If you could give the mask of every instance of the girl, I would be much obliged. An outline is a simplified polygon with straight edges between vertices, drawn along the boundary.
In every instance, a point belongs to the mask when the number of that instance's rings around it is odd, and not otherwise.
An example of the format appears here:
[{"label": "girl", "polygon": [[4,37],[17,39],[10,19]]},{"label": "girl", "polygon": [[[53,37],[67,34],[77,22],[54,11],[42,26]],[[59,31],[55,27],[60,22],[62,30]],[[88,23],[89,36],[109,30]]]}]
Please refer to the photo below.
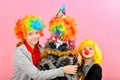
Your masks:
[{"label": "girl", "polygon": [[62,76],[65,74],[63,73],[70,74],[75,74],[77,70],[77,66],[73,65],[71,65],[63,67],[56,69],[49,70],[43,71],[38,70],[38,68],[37,67],[40,61],[41,57],[41,55],[40,55],[42,52],[43,51],[41,46],[39,44],[39,40],[40,36],[44,35],[43,34],[42,31],[45,26],[41,20],[40,20],[38,16],[30,15],[31,16],[26,16],[23,18],[18,20],[18,22],[16,24],[14,29],[15,31],[16,36],[20,41],[17,45],[17,46],[14,53],[14,75],[12,79],[13,80],[44,80],[54,78],[58,76]]},{"label": "girl", "polygon": [[[81,54],[82,58],[81,58],[79,54],[78,58],[79,56],[79,60],[78,60],[80,64],[82,61],[81,70],[79,71],[84,72],[82,73],[85,74],[80,77],[84,80],[100,80],[102,79],[102,69],[100,65],[102,60],[102,58],[101,51],[96,43],[96,42],[91,39],[86,39],[80,43],[78,48],[78,52]],[[84,76],[84,79],[83,78]]]}]

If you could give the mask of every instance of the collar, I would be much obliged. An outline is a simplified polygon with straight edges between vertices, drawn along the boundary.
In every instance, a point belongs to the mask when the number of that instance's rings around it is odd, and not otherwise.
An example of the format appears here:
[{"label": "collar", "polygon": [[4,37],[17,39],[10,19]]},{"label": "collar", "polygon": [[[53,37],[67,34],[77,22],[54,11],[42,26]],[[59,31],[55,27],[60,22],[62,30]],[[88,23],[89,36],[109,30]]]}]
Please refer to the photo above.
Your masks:
[{"label": "collar", "polygon": [[91,60],[90,63],[85,66],[85,67],[90,66],[90,67],[94,64],[94,60]]},{"label": "collar", "polygon": [[30,53],[34,53],[34,50],[35,52],[38,48],[37,43],[34,48],[35,49],[31,48],[31,47],[26,41],[24,44],[27,48]]}]

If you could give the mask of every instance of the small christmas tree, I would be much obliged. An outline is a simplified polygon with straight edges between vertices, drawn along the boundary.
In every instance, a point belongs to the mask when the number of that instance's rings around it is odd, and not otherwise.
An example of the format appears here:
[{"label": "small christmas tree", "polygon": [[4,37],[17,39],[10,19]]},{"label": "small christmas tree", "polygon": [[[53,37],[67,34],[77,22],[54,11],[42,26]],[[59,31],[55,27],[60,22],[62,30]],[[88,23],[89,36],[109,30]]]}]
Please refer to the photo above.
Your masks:
[{"label": "small christmas tree", "polygon": [[[77,64],[77,60],[74,56],[76,53],[75,47],[76,33],[77,32],[76,25],[74,19],[69,16],[66,15],[65,11],[65,7],[63,4],[62,6],[57,13],[56,16],[51,19],[49,23],[49,30],[51,34],[51,36],[47,41],[45,45],[45,49],[43,53],[43,57],[44,56],[40,63],[38,68],[41,70],[46,70],[53,69],[68,65],[73,65]],[[76,80],[76,76],[75,75],[71,75],[65,74],[66,75],[62,77],[58,77],[54,79],[50,79],[53,80]]]}]

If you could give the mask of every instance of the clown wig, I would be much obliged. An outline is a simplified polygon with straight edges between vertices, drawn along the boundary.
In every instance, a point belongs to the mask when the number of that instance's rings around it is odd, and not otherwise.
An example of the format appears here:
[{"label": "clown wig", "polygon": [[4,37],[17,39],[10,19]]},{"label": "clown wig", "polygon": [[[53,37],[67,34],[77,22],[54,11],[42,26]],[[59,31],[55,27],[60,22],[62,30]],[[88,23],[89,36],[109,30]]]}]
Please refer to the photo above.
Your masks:
[{"label": "clown wig", "polygon": [[76,25],[74,19],[69,16],[63,15],[59,16],[57,16],[52,18],[49,23],[49,31],[53,34],[59,36],[60,39],[63,40],[68,41],[72,39],[75,39],[76,37],[76,31],[77,33]]},{"label": "clown wig", "polygon": [[93,59],[96,65],[97,64],[101,64],[102,60],[102,56],[101,51],[96,42],[91,39],[86,39],[80,43],[78,47],[78,52],[81,53],[82,53],[83,48],[86,46],[92,46],[94,50],[94,54],[95,54],[93,58]]},{"label": "clown wig", "polygon": [[40,20],[39,16],[31,15],[27,16],[29,15],[25,16],[24,18],[18,20],[15,26],[14,31],[16,35],[17,38],[21,40],[20,41],[22,44],[24,42],[27,35],[27,31],[38,30],[39,30],[40,36],[44,35],[43,34],[43,29],[45,26],[43,22],[43,21]]}]

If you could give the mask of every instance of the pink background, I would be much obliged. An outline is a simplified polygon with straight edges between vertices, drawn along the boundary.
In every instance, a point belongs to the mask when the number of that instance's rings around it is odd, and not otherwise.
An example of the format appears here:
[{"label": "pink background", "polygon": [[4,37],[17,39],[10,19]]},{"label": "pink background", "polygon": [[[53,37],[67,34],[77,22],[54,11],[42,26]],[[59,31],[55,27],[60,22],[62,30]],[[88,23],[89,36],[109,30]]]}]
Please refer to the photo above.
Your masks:
[{"label": "pink background", "polygon": [[43,0],[0,0],[0,48],[0,80],[10,80],[13,75],[13,66],[12,62],[13,58],[13,54],[15,47],[16,44],[18,40],[15,37],[13,30],[15,23],[18,19],[23,17],[24,15],[29,14],[33,14],[41,16],[41,19],[45,20],[46,28],[44,32],[46,33],[44,37],[41,38],[41,43],[43,46],[45,41],[49,36],[48,27],[48,23],[51,18],[51,17],[55,16],[55,15],[62,4],[64,3],[66,7],[66,13],[72,17],[75,18],[77,25],[78,31],[77,35],[76,46],[78,46],[78,43],[82,40],[86,38],[93,38],[99,45],[103,53],[103,60],[102,64],[103,72],[103,80],[120,80],[119,70],[120,64],[120,51],[119,53],[120,47],[120,21],[120,0],[70,0]]}]

